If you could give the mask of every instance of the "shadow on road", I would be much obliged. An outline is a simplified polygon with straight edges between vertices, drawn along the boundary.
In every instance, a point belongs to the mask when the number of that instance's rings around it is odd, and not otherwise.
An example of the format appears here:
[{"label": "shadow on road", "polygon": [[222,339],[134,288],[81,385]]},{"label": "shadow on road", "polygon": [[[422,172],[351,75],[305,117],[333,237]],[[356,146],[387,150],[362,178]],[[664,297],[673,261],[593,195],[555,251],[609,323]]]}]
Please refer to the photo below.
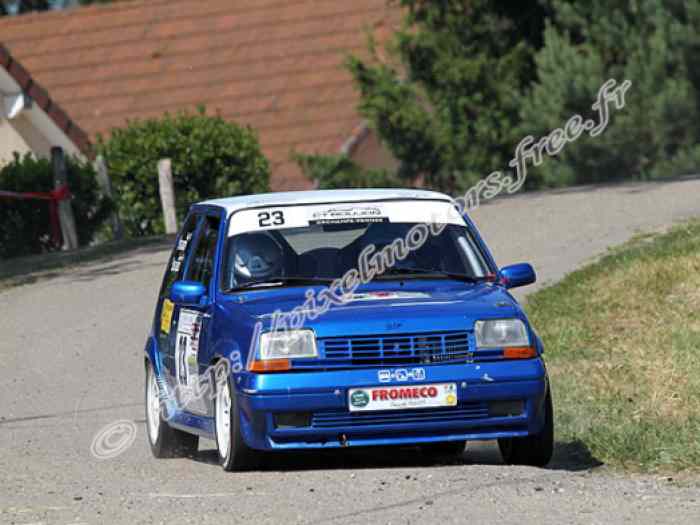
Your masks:
[{"label": "shadow on road", "polygon": [[[147,256],[154,253],[170,251],[174,241],[174,236],[158,236],[160,237],[140,238],[106,243],[69,252],[57,252],[0,261],[0,290],[13,286],[33,284],[37,281],[75,275],[75,280],[89,280],[96,279],[104,275],[111,275],[145,267],[143,261],[136,256]],[[164,266],[161,262],[157,266]],[[107,263],[104,267],[98,266]]]},{"label": "shadow on road", "polygon": [[164,268],[164,262],[150,263],[146,263],[141,259],[131,259],[112,263],[107,265],[100,266],[96,266],[82,270],[75,271],[66,277],[73,282],[89,282],[103,277],[117,275],[130,272],[131,271],[154,267]]},{"label": "shadow on road", "polygon": [[580,439],[568,442],[556,442],[554,453],[552,460],[546,468],[552,470],[563,470],[573,472],[589,470],[605,465],[604,463],[595,457],[587,446]]},{"label": "shadow on road", "polygon": [[[461,456],[432,457],[424,454],[416,447],[375,447],[313,451],[305,451],[290,453],[265,453],[259,471],[291,471],[398,468],[442,466],[483,465],[503,465],[499,450],[495,442],[471,442]],[[603,465],[600,461],[593,457],[585,444],[579,441],[563,443],[557,443],[552,460],[546,470],[563,470],[572,472],[585,471]],[[192,459],[199,462],[218,466],[218,452],[214,449],[206,449],[198,452]]]}]

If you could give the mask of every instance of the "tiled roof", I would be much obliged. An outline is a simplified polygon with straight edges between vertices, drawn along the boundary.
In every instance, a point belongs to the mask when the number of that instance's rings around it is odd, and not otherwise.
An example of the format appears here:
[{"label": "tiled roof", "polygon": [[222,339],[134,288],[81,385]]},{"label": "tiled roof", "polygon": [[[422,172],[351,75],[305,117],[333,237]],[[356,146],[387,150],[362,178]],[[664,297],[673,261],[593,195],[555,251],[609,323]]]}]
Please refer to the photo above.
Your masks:
[{"label": "tiled roof", "polygon": [[124,124],[127,119],[145,118],[205,105],[208,112],[255,127],[273,170],[273,189],[305,189],[311,185],[289,159],[290,151],[337,153],[362,121],[356,111],[357,94],[347,71],[341,65],[348,52],[364,53],[368,31],[384,35],[396,20],[396,10],[383,0],[137,0],[71,10],[0,18],[0,41],[78,126],[92,138]]}]

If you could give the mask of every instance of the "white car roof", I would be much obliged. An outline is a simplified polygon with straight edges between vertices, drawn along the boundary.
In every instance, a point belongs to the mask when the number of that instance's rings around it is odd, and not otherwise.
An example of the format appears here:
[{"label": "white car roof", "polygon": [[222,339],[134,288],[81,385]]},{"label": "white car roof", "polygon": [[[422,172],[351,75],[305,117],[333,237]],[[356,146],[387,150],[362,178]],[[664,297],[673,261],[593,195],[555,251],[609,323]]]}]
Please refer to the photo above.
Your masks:
[{"label": "white car roof", "polygon": [[216,206],[224,208],[228,216],[239,210],[254,207],[289,205],[297,205],[342,202],[358,202],[394,199],[417,200],[435,200],[452,201],[451,197],[442,193],[424,190],[404,189],[345,189],[337,190],[297,191],[246,195],[204,201],[197,204]]}]

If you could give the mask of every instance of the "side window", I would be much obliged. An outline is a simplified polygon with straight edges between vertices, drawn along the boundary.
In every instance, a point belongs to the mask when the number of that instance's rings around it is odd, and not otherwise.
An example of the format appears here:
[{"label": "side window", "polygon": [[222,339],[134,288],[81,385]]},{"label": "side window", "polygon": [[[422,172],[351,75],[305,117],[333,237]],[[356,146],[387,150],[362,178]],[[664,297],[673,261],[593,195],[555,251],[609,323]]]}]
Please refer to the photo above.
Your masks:
[{"label": "side window", "polygon": [[167,267],[160,293],[160,297],[168,297],[170,292],[170,288],[175,281],[182,279],[186,259],[191,249],[193,242],[193,238],[199,216],[191,215],[183,227],[174,249]]},{"label": "side window", "polygon": [[194,257],[188,271],[187,280],[197,281],[208,287],[210,281],[212,277],[220,224],[220,218],[207,216],[204,220],[194,253]]}]

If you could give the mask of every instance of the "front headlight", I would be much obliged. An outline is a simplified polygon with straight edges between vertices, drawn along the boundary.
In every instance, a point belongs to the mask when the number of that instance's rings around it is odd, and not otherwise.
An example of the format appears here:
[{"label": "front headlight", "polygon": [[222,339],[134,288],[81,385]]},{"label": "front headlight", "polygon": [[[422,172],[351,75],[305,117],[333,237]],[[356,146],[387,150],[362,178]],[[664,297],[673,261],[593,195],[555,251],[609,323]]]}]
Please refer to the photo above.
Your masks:
[{"label": "front headlight", "polygon": [[528,333],[525,325],[520,319],[498,319],[496,320],[486,320],[476,321],[475,326],[475,332],[477,348],[528,347],[530,344]]},{"label": "front headlight", "polygon": [[260,339],[259,359],[263,361],[267,360],[278,359],[312,358],[318,356],[314,332],[311,330],[286,330],[288,331],[270,332],[261,334]]}]

